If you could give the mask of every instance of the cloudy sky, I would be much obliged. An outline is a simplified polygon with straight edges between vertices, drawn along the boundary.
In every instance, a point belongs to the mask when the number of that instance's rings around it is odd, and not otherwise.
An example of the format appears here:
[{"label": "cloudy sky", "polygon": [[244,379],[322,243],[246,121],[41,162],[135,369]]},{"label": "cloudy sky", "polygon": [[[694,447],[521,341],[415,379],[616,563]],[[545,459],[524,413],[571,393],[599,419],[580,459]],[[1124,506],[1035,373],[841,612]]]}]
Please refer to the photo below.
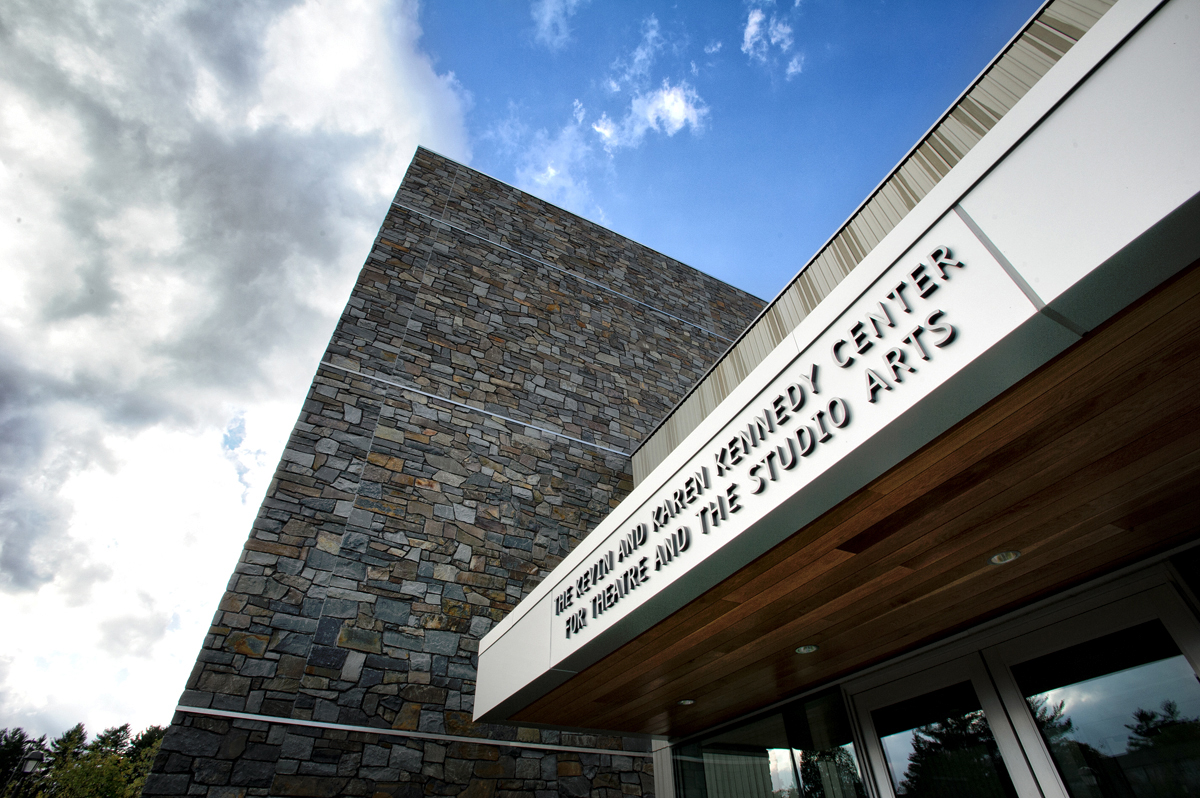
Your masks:
[{"label": "cloudy sky", "polygon": [[773,297],[1033,12],[1036,0],[768,0],[715,2],[300,0],[213,3],[200,0],[6,0],[0,7],[0,688],[0,724],[54,735],[81,720],[91,728],[167,723],[323,348],[417,143],[469,164],[762,296]]}]

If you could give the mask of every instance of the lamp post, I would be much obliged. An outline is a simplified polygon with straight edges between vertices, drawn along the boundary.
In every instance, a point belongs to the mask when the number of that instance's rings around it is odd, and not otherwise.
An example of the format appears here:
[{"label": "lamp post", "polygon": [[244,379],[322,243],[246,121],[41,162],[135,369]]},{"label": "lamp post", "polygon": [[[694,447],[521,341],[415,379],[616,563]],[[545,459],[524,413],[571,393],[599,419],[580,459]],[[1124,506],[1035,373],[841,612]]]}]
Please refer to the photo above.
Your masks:
[{"label": "lamp post", "polygon": [[44,753],[36,749],[28,751],[22,756],[19,767],[10,777],[5,786],[4,795],[9,795],[15,778],[18,791],[22,782],[41,768],[44,762]]}]

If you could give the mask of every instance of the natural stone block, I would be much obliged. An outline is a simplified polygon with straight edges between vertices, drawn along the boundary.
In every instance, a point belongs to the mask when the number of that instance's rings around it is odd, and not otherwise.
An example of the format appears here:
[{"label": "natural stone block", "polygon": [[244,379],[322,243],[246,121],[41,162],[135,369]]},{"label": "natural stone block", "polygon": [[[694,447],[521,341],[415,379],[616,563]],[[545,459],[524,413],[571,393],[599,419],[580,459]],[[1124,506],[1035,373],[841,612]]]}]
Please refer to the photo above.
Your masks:
[{"label": "natural stone block", "polygon": [[343,794],[343,788],[349,780],[344,778],[322,778],[313,776],[285,775],[277,775],[270,785],[272,794],[283,796],[297,796],[305,798],[331,798]]},{"label": "natural stone block", "polygon": [[424,650],[429,653],[440,654],[451,656],[457,653],[458,647],[459,635],[450,632],[436,631],[426,631],[425,638]]},{"label": "natural stone block", "polygon": [[178,752],[187,756],[204,757],[212,757],[216,755],[221,745],[222,735],[199,729],[173,726],[163,740],[161,746],[162,750]]},{"label": "natural stone block", "polygon": [[390,767],[398,768],[404,772],[413,773],[420,771],[423,759],[422,751],[402,745],[396,745],[392,747],[389,763]]},{"label": "natural stone block", "polygon": [[382,636],[379,632],[364,630],[349,626],[343,626],[338,637],[337,643],[339,647],[353,649],[364,652],[381,653],[382,649]]},{"label": "natural stone block", "polygon": [[403,626],[408,624],[412,604],[390,599],[380,598],[375,602],[374,614],[376,618],[385,622]]},{"label": "natural stone block", "polygon": [[200,677],[199,689],[214,693],[242,696],[246,695],[249,691],[251,684],[250,678],[227,673],[206,672]]},{"label": "natural stone block", "polygon": [[242,632],[233,632],[226,638],[226,647],[236,653],[256,658],[262,657],[270,640],[269,636],[250,634]]}]

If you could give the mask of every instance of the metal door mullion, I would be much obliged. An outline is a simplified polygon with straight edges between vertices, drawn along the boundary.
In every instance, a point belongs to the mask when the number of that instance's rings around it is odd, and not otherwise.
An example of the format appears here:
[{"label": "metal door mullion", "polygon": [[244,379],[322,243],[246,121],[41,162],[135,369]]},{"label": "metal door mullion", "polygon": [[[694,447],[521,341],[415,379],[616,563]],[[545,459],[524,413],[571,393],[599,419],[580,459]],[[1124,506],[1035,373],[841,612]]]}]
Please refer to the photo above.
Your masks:
[{"label": "metal door mullion", "polygon": [[879,798],[897,798],[892,786],[890,774],[879,736],[876,732],[869,709],[858,710],[856,705],[856,713],[857,725],[861,731],[864,755],[869,761],[869,774],[875,787],[875,791]]},{"label": "metal door mullion", "polygon": [[1044,792],[1031,768],[1032,764],[1026,756],[1018,736],[1010,722],[1010,715],[1005,708],[988,673],[982,657],[977,653],[970,657],[971,680],[991,729],[1005,766],[1019,795],[1034,798],[1069,798],[1065,795],[1053,796]]},{"label": "metal door mullion", "polygon": [[1001,662],[996,661],[994,652],[985,652],[984,657],[999,699],[1018,741],[1023,754],[1038,784],[1041,794],[1047,798],[1071,798],[1052,759],[1035,721],[1008,668]]}]

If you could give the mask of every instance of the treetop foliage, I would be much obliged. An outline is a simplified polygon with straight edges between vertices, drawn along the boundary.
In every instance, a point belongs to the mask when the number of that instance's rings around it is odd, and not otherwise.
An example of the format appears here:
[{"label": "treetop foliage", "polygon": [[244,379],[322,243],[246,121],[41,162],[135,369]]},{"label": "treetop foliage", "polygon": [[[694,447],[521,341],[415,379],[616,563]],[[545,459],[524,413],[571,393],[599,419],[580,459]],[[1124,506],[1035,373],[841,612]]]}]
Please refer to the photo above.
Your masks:
[{"label": "treetop foliage", "polygon": [[[47,743],[46,737],[32,738],[21,728],[0,729],[0,782],[3,786],[1,798],[138,798],[166,730],[163,726],[151,726],[133,736],[129,724],[106,729],[90,740],[83,724],[78,724]],[[24,759],[39,753],[42,757],[41,764],[28,774],[21,772]]]}]

